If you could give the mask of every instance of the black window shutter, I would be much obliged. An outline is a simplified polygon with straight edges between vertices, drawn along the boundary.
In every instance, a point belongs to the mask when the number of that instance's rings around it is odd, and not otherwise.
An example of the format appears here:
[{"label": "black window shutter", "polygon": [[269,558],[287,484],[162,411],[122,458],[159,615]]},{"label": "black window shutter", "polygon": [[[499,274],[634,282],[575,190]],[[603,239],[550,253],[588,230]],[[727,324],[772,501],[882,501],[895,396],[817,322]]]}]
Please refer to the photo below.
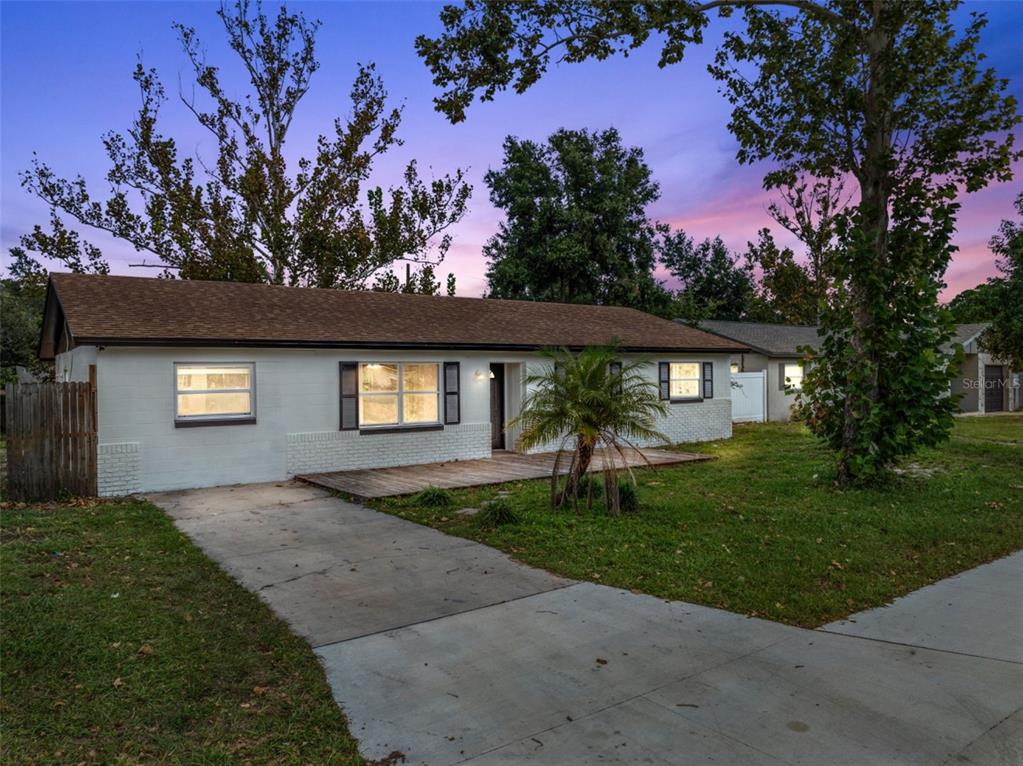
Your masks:
[{"label": "black window shutter", "polygon": [[779,390],[784,391],[786,387],[785,378],[785,363],[779,363]]},{"label": "black window shutter", "polygon": [[659,384],[660,400],[670,400],[670,367],[668,362],[659,362]]},{"label": "black window shutter", "polygon": [[443,366],[444,372],[444,424],[460,424],[460,362],[445,362]]},{"label": "black window shutter", "polygon": [[340,430],[357,430],[359,426],[358,419],[358,362],[340,362]]},{"label": "black window shutter", "polygon": [[622,370],[623,366],[621,361],[614,361],[609,364],[609,372],[611,376],[619,379],[616,388],[617,393],[620,394],[623,392],[623,387],[621,379]]},{"label": "black window shutter", "polygon": [[713,362],[704,362],[702,367],[703,371],[703,399],[710,399],[714,397],[713,386]]}]

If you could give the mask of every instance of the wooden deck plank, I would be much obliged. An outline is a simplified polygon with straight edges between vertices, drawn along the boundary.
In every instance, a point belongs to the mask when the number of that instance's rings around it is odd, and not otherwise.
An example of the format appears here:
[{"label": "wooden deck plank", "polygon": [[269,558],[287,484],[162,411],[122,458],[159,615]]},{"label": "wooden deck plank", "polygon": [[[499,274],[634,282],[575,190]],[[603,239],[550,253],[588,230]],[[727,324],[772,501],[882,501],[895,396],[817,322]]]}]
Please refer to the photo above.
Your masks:
[{"label": "wooden deck plank", "polygon": [[[496,454],[490,458],[385,468],[304,474],[297,477],[303,481],[357,497],[366,499],[413,494],[431,486],[449,489],[496,484],[549,477],[554,465],[555,453],[522,454],[508,452]],[[628,465],[633,468],[644,467],[649,463],[658,466],[710,460],[710,456],[699,454],[674,452],[656,449],[643,449],[641,455],[632,450],[625,450]],[[605,456],[599,451],[594,456],[592,471],[601,472],[605,467]],[[570,461],[566,454],[559,469],[559,475],[567,473]],[[615,462],[620,464],[621,456],[615,455]]]}]

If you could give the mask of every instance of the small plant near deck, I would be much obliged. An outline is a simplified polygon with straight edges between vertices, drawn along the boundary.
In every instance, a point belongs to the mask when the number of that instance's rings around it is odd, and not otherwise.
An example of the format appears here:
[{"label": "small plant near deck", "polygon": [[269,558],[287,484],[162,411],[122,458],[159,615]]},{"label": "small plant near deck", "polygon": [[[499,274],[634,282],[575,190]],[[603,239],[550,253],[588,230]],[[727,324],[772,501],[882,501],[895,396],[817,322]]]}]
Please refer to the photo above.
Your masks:
[{"label": "small plant near deck", "polygon": [[[624,450],[637,449],[635,442],[657,440],[668,444],[670,440],[656,429],[657,417],[666,414],[666,407],[659,397],[656,384],[642,375],[644,361],[622,361],[615,347],[590,347],[575,355],[566,349],[545,351],[547,362],[540,372],[529,376],[526,381],[530,392],[523,403],[522,414],[508,425],[521,427],[518,446],[524,450],[552,443],[558,444],[551,480],[550,506],[557,509],[569,501],[577,508],[582,484],[597,450],[602,449],[601,457],[607,486],[615,488],[620,467],[631,473]],[[618,493],[605,491],[608,512],[616,516],[620,511]],[[559,488],[562,461],[566,452],[570,452],[570,461],[564,486]],[[585,492],[588,505],[592,505],[592,494]]]},{"label": "small plant near deck", "polygon": [[639,502],[636,485],[633,481],[625,479],[619,481],[618,486],[618,501],[621,514],[634,514],[639,512]]},{"label": "small plant near deck", "polygon": [[452,504],[452,495],[448,490],[438,487],[432,486],[428,486],[413,497],[416,505],[431,507],[446,507]]},{"label": "small plant near deck", "polygon": [[506,499],[502,498],[497,498],[482,505],[480,511],[476,516],[477,523],[482,527],[492,528],[515,523],[518,521],[518,517]]}]

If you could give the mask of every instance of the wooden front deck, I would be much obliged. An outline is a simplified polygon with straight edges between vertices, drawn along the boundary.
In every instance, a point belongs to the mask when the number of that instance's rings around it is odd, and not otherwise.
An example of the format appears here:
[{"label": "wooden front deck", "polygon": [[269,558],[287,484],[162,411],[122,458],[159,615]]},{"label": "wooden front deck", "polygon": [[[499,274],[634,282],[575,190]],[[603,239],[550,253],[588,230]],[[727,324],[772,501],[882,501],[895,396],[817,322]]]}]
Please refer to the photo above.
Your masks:
[{"label": "wooden front deck", "polygon": [[[413,494],[431,486],[443,488],[460,488],[550,477],[554,466],[555,452],[525,455],[512,452],[496,452],[491,458],[406,466],[298,475],[298,479],[362,499],[368,499]],[[711,456],[654,449],[642,449],[642,456],[635,450],[625,450],[630,467],[656,466],[709,460]],[[604,467],[604,455],[599,451],[594,455],[591,471],[602,471]],[[571,456],[567,454],[562,459],[559,474],[567,473]]]}]

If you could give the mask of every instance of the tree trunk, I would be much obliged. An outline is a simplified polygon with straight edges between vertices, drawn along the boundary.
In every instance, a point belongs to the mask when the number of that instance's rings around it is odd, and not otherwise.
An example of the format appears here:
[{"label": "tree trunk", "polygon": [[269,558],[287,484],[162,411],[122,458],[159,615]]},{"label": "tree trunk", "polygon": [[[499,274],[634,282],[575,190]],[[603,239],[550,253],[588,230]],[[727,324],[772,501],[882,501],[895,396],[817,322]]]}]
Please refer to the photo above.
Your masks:
[{"label": "tree trunk", "polygon": [[570,498],[575,506],[578,498],[578,489],[583,476],[585,476],[591,462],[594,451],[594,444],[579,438],[577,442],[575,459],[573,461],[570,472],[558,505],[562,504]]},{"label": "tree trunk", "polygon": [[863,264],[854,268],[849,277],[850,298],[852,302],[852,323],[851,344],[855,358],[850,374],[865,376],[865,381],[847,397],[844,406],[841,451],[838,470],[839,483],[847,484],[857,479],[853,460],[865,450],[863,429],[870,411],[881,397],[878,381],[880,358],[872,339],[877,329],[875,312],[883,302],[880,292],[884,283],[876,278],[886,270],[889,220],[890,172],[888,164],[891,144],[890,111],[884,92],[884,54],[890,43],[888,35],[881,26],[882,0],[873,0],[874,25],[866,40],[868,77],[864,114],[865,151],[857,177],[861,191],[859,224],[865,245],[870,251],[869,265]]}]

